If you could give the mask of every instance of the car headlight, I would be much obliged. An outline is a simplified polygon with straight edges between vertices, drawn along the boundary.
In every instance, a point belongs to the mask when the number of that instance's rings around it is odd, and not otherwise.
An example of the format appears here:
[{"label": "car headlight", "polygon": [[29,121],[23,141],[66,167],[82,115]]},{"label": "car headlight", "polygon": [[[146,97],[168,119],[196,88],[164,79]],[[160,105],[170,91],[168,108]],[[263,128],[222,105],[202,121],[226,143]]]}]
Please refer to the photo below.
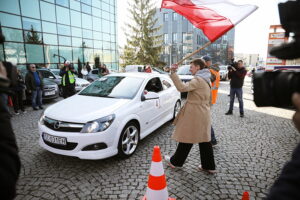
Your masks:
[{"label": "car headlight", "polygon": [[45,118],[44,111],[43,111],[40,117],[39,122],[41,125],[44,125],[44,120]]},{"label": "car headlight", "polygon": [[114,114],[104,117],[100,118],[93,121],[87,122],[83,127],[81,131],[81,133],[92,133],[104,131],[111,125],[115,118],[115,114]]}]

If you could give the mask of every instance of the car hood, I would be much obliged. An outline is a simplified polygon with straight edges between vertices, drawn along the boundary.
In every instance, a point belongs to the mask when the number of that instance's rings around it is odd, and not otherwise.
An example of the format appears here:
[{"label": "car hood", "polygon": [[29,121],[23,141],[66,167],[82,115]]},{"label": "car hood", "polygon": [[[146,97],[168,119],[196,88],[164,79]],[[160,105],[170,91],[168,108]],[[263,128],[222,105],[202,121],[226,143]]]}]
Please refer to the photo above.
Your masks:
[{"label": "car hood", "polygon": [[178,75],[181,80],[190,80],[195,77],[192,75]]},{"label": "car hood", "polygon": [[80,123],[84,123],[112,114],[114,114],[117,109],[131,101],[130,99],[118,99],[110,98],[96,97],[77,95],[68,98],[54,104],[45,110],[45,116],[57,120],[69,122]]}]

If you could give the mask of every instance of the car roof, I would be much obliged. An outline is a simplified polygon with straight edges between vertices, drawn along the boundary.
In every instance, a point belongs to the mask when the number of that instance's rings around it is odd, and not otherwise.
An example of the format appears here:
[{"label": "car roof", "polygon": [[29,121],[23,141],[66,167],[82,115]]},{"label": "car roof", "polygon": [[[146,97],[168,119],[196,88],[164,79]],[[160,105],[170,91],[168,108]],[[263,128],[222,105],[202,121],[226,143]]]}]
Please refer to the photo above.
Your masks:
[{"label": "car roof", "polygon": [[117,73],[106,75],[109,76],[120,76],[133,77],[144,78],[161,77],[166,77],[166,75],[165,74],[153,73],[137,72],[126,72],[124,73]]}]

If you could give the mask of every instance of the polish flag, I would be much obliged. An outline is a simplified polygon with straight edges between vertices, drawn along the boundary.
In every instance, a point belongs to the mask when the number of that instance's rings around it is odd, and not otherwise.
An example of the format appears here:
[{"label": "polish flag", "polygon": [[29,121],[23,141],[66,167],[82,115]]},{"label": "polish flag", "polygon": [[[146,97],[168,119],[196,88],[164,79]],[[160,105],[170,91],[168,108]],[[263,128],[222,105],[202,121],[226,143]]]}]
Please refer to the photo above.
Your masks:
[{"label": "polish flag", "polygon": [[244,5],[238,5],[234,4],[227,0],[162,0],[161,8],[173,9],[173,10],[186,18],[196,27],[203,30],[203,32],[212,43],[248,16],[258,8],[257,6],[248,4]]}]

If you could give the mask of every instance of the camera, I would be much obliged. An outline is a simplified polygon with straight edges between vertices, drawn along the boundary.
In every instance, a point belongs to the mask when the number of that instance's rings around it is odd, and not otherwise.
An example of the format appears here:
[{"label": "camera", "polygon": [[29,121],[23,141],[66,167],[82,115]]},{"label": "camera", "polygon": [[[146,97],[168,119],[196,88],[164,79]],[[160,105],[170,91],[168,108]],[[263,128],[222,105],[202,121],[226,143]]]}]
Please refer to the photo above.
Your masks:
[{"label": "camera", "polygon": [[232,68],[233,68],[237,69],[238,63],[236,61],[235,62],[233,58],[230,63],[227,67],[228,70],[232,70]]},{"label": "camera", "polygon": [[[300,72],[292,71],[277,71],[271,72],[255,73],[253,77],[254,91],[254,100],[255,104],[259,107],[266,106],[271,106],[284,108],[293,106],[292,104],[291,97],[294,92],[300,92]],[[291,42],[280,45],[282,46],[275,47],[271,49],[270,54],[280,59],[294,59],[300,57],[300,20],[299,22],[300,14],[300,0],[295,1],[290,1],[283,3],[278,4],[280,19],[282,26],[285,30],[286,38],[293,32],[293,39]]]}]

